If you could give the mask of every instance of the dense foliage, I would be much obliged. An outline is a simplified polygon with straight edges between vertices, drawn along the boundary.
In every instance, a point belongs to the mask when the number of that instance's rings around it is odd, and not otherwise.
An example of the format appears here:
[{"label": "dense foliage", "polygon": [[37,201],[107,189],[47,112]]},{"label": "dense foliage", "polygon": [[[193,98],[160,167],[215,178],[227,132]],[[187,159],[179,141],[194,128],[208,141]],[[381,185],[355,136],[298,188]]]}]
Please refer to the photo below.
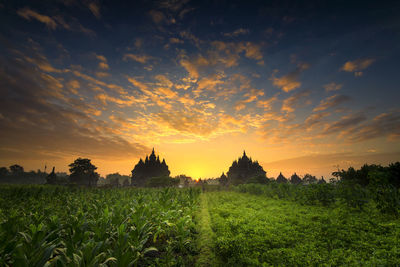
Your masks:
[{"label": "dense foliage", "polygon": [[92,164],[90,159],[84,158],[79,158],[69,165],[70,169],[69,170],[71,174],[70,174],[69,178],[71,183],[73,184],[89,186],[96,186],[99,178],[99,174],[94,171],[98,168]]},{"label": "dense foliage", "polygon": [[35,171],[33,171],[25,172],[23,167],[19,165],[15,164],[8,168],[6,167],[0,167],[0,183],[15,184],[42,184],[46,183],[46,177],[48,174],[39,170]]},{"label": "dense foliage", "polygon": [[1,186],[0,194],[0,266],[42,266],[46,264],[52,266],[106,266],[191,265],[196,254],[194,241],[195,233],[193,220],[198,201],[199,191],[194,189],[181,190],[169,188],[161,190],[155,189],[102,189],[67,187],[33,186]]},{"label": "dense foliage", "polygon": [[393,217],[385,217],[370,206],[367,211],[359,212],[341,207],[304,206],[291,201],[268,198],[261,196],[222,191],[207,193],[209,210],[211,217],[211,227],[214,233],[214,240],[215,252],[220,264],[224,266],[321,266],[396,266],[400,264],[400,246],[398,240],[400,233],[400,220]]}]

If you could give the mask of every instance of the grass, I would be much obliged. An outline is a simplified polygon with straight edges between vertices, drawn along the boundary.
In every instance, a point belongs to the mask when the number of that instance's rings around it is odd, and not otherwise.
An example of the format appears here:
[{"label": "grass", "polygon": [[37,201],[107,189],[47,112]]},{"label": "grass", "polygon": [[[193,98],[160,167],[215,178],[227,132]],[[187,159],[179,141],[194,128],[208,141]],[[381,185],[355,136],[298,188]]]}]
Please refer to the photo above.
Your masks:
[{"label": "grass", "polygon": [[208,199],[205,194],[201,194],[200,199],[200,210],[198,216],[199,220],[198,224],[199,232],[198,243],[199,255],[195,265],[201,267],[206,266],[216,266],[214,251],[213,250],[214,246],[213,242],[214,234],[211,228],[211,222],[209,213],[208,208]]},{"label": "grass", "polygon": [[359,266],[364,265],[400,265],[400,220],[383,216],[376,211],[356,212],[341,207],[331,208],[312,206],[304,206],[290,201],[271,199],[261,196],[232,192],[211,192],[207,194],[211,219],[211,227],[215,234],[214,244],[217,258],[228,266],[253,266],[322,265],[328,266],[343,265]]},{"label": "grass", "polygon": [[202,193],[195,189],[96,189],[43,186],[0,186],[0,266],[209,266],[396,266],[400,265],[400,219],[381,214],[371,205],[366,205],[363,211],[351,209],[339,203],[326,207],[319,205],[302,205],[290,200],[271,198],[265,196],[231,191],[218,191]]}]

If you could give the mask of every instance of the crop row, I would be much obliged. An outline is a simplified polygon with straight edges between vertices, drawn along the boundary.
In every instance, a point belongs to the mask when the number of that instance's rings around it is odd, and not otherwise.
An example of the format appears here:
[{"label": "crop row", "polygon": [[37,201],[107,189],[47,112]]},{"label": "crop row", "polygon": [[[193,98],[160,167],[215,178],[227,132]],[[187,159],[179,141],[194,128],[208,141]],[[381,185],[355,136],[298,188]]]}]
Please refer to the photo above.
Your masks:
[{"label": "crop row", "polygon": [[197,208],[200,191],[191,189],[184,190],[172,189],[111,189],[107,190],[97,189],[37,186],[1,186],[0,193],[0,266],[108,266],[191,265],[196,254],[194,214]]}]

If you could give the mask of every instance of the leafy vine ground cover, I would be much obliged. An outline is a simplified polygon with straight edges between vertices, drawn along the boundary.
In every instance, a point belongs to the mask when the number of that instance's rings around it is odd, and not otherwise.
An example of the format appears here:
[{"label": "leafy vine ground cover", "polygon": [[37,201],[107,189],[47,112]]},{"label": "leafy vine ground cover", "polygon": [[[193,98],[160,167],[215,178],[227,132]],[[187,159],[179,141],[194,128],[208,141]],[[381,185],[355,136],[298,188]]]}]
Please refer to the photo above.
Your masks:
[{"label": "leafy vine ground cover", "polygon": [[211,220],[211,226],[214,233],[214,250],[220,265],[231,266],[305,266],[326,265],[330,266],[345,265],[359,266],[394,265],[400,265],[400,220],[385,216],[372,209],[361,212],[348,209],[340,206],[328,207],[300,205],[295,202],[236,192],[211,192],[206,193]]},{"label": "leafy vine ground cover", "polygon": [[196,253],[194,215],[197,210],[200,191],[195,189],[180,190],[171,188],[163,189],[96,189],[38,186],[1,186],[0,191],[0,266],[154,266],[193,265]]}]

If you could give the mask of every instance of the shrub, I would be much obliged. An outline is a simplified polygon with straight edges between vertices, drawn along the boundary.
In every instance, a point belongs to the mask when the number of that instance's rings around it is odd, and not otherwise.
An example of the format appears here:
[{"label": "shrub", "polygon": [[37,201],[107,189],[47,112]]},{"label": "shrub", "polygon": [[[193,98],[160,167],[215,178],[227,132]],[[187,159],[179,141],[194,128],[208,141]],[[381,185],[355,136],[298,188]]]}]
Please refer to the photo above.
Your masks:
[{"label": "shrub", "polygon": [[161,176],[159,177],[153,177],[148,180],[145,185],[147,187],[166,187],[177,186],[179,183],[179,179],[175,179],[167,176]]}]

